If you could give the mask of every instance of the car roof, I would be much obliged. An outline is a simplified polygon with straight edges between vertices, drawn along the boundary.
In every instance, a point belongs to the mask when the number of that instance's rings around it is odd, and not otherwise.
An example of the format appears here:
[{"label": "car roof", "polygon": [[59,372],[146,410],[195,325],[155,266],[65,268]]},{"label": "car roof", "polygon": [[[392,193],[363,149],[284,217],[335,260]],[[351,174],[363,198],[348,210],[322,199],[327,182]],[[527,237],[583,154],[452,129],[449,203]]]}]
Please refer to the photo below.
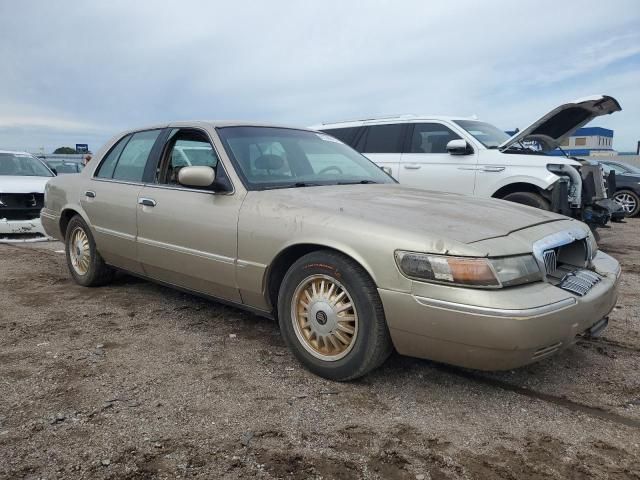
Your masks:
[{"label": "car roof", "polygon": [[125,130],[119,136],[140,131],[175,127],[176,128],[186,128],[190,127],[211,128],[235,127],[239,126],[248,127],[264,127],[287,128],[301,130],[309,130],[308,128],[283,124],[250,121],[234,120],[191,120],[189,121],[177,121],[160,124],[149,125]]},{"label": "car roof", "polygon": [[474,116],[453,116],[441,115],[419,114],[403,114],[399,115],[383,116],[333,122],[325,122],[315,125],[309,128],[320,130],[327,128],[334,128],[360,126],[379,124],[404,123],[408,123],[420,121],[439,120],[449,121],[462,120],[479,120]]}]

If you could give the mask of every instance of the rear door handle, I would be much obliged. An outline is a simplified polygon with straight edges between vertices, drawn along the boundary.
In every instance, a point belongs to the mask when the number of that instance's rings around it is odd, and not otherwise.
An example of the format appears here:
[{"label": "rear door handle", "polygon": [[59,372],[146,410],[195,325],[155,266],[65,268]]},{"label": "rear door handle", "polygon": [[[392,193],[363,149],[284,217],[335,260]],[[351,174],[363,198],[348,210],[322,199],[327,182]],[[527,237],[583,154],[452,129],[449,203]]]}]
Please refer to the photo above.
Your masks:
[{"label": "rear door handle", "polygon": [[406,169],[420,169],[421,167],[421,165],[415,164],[405,164],[402,166]]},{"label": "rear door handle", "polygon": [[157,203],[156,202],[155,200],[148,198],[139,198],[138,200],[138,204],[145,206],[151,207],[155,207]]},{"label": "rear door handle", "polygon": [[86,191],[85,194],[86,197],[90,198],[94,198],[96,197],[96,193],[93,191]]}]

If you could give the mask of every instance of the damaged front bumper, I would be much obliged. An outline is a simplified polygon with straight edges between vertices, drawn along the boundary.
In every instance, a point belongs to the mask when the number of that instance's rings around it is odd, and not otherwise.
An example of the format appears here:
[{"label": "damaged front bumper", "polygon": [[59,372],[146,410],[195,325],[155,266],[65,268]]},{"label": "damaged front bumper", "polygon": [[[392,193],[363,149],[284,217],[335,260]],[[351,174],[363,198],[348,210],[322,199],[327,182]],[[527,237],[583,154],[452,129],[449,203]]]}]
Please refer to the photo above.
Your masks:
[{"label": "damaged front bumper", "polygon": [[0,218],[0,242],[4,243],[9,242],[28,242],[47,241],[49,238],[43,228],[40,219],[18,220],[11,220]]}]

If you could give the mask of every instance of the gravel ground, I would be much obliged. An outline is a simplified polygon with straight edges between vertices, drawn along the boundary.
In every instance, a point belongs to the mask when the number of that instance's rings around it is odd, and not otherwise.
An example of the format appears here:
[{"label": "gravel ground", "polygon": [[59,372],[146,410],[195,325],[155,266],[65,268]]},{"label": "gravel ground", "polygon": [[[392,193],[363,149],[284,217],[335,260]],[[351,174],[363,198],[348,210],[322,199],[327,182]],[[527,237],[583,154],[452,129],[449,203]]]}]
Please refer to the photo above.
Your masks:
[{"label": "gravel ground", "polygon": [[640,478],[640,255],[640,220],[636,219],[603,232],[600,247],[622,261],[624,273],[619,303],[602,338],[582,342],[549,360],[514,371],[487,374],[394,355],[382,368],[358,382],[338,384],[319,379],[303,369],[285,349],[276,324],[253,315],[123,275],[110,286],[90,290],[73,284],[67,272],[60,243],[0,245],[0,478],[288,478],[481,479],[566,478]]}]

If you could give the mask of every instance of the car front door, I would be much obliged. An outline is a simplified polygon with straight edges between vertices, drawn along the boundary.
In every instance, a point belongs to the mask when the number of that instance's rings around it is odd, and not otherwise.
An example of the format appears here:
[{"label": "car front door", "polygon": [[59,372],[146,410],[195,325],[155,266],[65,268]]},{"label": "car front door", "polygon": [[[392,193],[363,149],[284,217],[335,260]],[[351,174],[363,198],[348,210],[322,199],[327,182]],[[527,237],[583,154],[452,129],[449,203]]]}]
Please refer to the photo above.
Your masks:
[{"label": "car front door", "polygon": [[[175,128],[169,134],[161,156],[156,182],[143,186],[138,197],[138,257],[146,276],[174,285],[235,302],[241,302],[235,274],[237,254],[237,221],[244,194],[233,191],[219,156],[207,133],[201,130]],[[226,185],[223,191],[206,188],[199,189],[181,186],[177,181],[179,170],[186,166],[211,166],[216,172],[216,184]]]},{"label": "car front door", "polygon": [[435,122],[425,122],[410,125],[401,159],[399,178],[400,183],[406,185],[424,189],[473,195],[477,168],[477,154],[471,150],[466,155],[453,155],[448,153],[446,147],[449,141],[463,138],[443,123]]},{"label": "car front door", "polygon": [[113,146],[87,182],[81,194],[80,202],[89,219],[95,241],[99,252],[107,263],[135,273],[142,273],[142,268],[137,258],[136,236],[137,232],[137,207],[138,195],[142,188],[144,172],[148,160],[162,130],[158,129],[133,133],[124,137]]}]

